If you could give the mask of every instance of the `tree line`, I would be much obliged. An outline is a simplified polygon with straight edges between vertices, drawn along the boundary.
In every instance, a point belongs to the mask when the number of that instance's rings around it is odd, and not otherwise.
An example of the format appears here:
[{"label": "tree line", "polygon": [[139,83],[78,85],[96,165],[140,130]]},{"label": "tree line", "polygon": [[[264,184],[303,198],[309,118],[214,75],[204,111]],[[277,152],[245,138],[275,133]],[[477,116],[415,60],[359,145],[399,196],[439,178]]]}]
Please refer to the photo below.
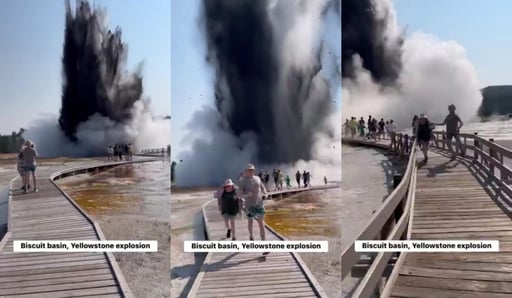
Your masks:
[{"label": "tree line", "polygon": [[18,152],[26,140],[23,138],[23,134],[26,130],[22,128],[17,132],[12,132],[11,134],[1,135],[0,133],[0,153],[14,153]]}]

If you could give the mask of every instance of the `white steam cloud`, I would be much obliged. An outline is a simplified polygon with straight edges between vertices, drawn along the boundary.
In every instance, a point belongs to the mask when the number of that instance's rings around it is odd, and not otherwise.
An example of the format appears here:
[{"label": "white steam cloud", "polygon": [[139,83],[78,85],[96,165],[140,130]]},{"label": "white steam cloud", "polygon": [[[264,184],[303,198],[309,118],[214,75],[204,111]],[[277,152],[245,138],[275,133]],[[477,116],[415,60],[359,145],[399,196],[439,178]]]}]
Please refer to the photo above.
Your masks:
[{"label": "white steam cloud", "polygon": [[61,156],[76,157],[84,157],[94,155],[101,155],[106,154],[106,150],[109,145],[132,143],[136,152],[142,149],[155,148],[166,148],[170,141],[170,121],[167,119],[154,117],[149,108],[149,102],[140,100],[135,102],[132,111],[132,118],[124,123],[118,123],[98,114],[93,115],[85,122],[79,125],[76,135],[78,142],[74,143],[69,140],[64,134],[58,124],[58,115],[46,116],[35,121],[31,125],[25,133],[24,137],[33,141],[37,148],[39,154],[43,157],[57,157]]},{"label": "white steam cloud", "polygon": [[[354,56],[354,64],[356,68],[356,79],[343,79],[343,97],[342,112],[344,120],[351,117],[365,118],[369,115],[387,120],[394,119],[399,128],[408,128],[411,124],[412,116],[424,113],[435,122],[442,122],[447,113],[448,104],[454,104],[457,108],[456,112],[464,122],[473,120],[482,101],[482,97],[476,71],[468,57],[465,49],[454,41],[443,41],[432,35],[419,32],[415,32],[404,41],[402,59],[402,70],[398,79],[397,87],[384,87],[373,81],[370,74],[361,67],[361,61],[358,56]],[[375,1],[379,11],[389,8],[391,13],[387,15],[390,20],[387,35],[390,39],[396,38],[398,33],[395,16],[395,12],[390,0]]]}]

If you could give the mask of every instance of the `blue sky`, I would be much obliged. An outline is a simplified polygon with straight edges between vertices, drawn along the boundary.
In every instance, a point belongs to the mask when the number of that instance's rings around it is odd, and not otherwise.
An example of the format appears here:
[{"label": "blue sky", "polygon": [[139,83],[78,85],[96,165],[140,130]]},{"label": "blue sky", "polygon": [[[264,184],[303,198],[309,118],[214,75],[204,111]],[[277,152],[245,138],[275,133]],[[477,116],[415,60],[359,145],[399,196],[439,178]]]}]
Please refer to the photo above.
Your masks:
[{"label": "blue sky", "polygon": [[[21,127],[27,127],[31,121],[43,114],[58,114],[60,108],[61,92],[61,60],[64,31],[64,0],[37,1],[33,0],[1,0],[0,19],[0,105],[0,134],[8,133]],[[109,26],[113,28],[119,26],[123,32],[123,41],[128,44],[128,68],[132,71],[139,62],[144,62],[143,74],[144,78],[145,96],[150,97],[155,115],[168,115],[170,108],[170,55],[171,47],[170,43],[171,25],[169,0],[152,0],[148,1],[130,0],[96,0],[91,2],[107,9]],[[76,3],[72,0],[72,7]]]},{"label": "blue sky", "polygon": [[505,84],[512,84],[511,70],[512,66],[512,34],[510,30],[512,26],[512,19],[509,14],[512,9],[512,1],[506,0],[491,0],[487,1],[473,0],[393,0],[394,5],[397,12],[397,16],[400,27],[407,27],[408,32],[420,31],[432,34],[443,40],[454,40],[465,48],[468,56],[476,70],[482,86]]},{"label": "blue sky", "polygon": [[[182,140],[186,139],[188,132],[184,128],[192,118],[194,112],[198,110],[203,106],[213,106],[213,78],[212,69],[205,63],[205,55],[206,51],[201,30],[198,23],[201,0],[173,0],[171,11],[171,20],[172,66],[171,70],[172,84],[171,94],[172,100],[171,108],[172,124],[172,133],[173,159],[186,147],[181,145]],[[339,90],[337,98],[341,98],[341,89]],[[339,108],[342,105],[340,99],[337,103]]]},{"label": "blue sky", "polygon": [[171,10],[171,42],[172,46],[171,59],[172,63],[171,72],[172,85],[171,94],[172,102],[171,106],[172,128],[172,133],[171,137],[173,149],[172,154],[174,158],[182,149],[180,143],[188,132],[182,128],[192,119],[193,112],[198,110],[205,105],[213,106],[212,102],[213,94],[212,88],[213,76],[210,68],[205,61],[205,54],[206,52],[198,22],[200,2],[200,0],[174,0]]}]

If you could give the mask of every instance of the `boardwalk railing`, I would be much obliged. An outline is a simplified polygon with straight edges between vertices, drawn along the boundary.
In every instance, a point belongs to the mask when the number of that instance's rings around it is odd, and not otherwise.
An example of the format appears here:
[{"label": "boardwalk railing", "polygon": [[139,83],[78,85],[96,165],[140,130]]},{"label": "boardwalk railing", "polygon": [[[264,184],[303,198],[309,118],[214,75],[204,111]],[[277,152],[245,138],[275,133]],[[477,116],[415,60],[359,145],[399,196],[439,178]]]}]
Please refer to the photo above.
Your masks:
[{"label": "boardwalk railing", "polygon": [[156,155],[160,155],[164,154],[169,155],[170,151],[169,153],[168,147],[161,147],[163,148],[158,148],[142,149],[139,154]]},{"label": "boardwalk railing", "polygon": [[[512,188],[509,186],[512,181],[512,170],[507,164],[507,158],[512,166],[512,150],[506,148],[494,142],[496,141],[492,138],[488,140],[481,137],[476,132],[473,134],[460,134],[462,150],[466,157],[471,158],[473,162],[477,167],[486,172],[489,177],[497,179],[496,180],[508,194],[512,196]],[[433,146],[443,150],[448,150],[445,132],[434,132],[434,137]],[[455,142],[452,140],[452,146],[455,147]]]},{"label": "boardwalk railing", "polygon": [[[411,209],[414,193],[416,169],[415,155],[416,149],[416,141],[411,146],[409,136],[404,134],[394,134],[391,138],[389,151],[400,157],[407,153],[409,157],[406,169],[401,181],[375,213],[369,223],[355,240],[400,240],[407,239],[407,234],[410,221]],[[365,274],[357,287],[353,292],[352,297],[370,297],[376,292],[380,292],[384,286],[381,282],[387,267],[395,253],[389,252],[380,252],[371,259]],[[352,243],[342,254],[342,279],[345,279],[352,270],[360,270],[357,265],[365,264],[364,254],[355,251],[355,243]]]},{"label": "boardwalk railing", "polygon": [[[411,140],[407,135],[398,134],[390,140],[390,145],[358,139],[345,139],[345,143],[349,143],[385,148],[389,145],[389,151],[400,157],[405,153],[409,153],[407,167],[400,183],[386,199],[365,228],[355,240],[401,240],[410,239],[412,222],[414,214],[414,205],[417,167],[416,162],[416,141],[410,146]],[[363,258],[364,254],[354,251],[355,246],[353,242],[342,254],[342,279],[346,278],[350,272],[355,277],[361,270],[361,266],[366,271],[351,297],[370,297],[376,293],[381,297],[389,297],[407,253],[380,252],[372,257],[369,262]],[[509,184],[512,180],[512,169],[506,165],[506,159],[512,159],[512,151],[496,143],[491,139],[487,140],[475,134],[460,134],[462,154],[502,186],[502,188],[508,195],[512,196],[512,189]],[[436,131],[430,146],[444,151],[448,150],[446,133]],[[394,265],[391,269],[393,255],[397,255]],[[456,142],[452,140],[452,145],[455,151]]]}]

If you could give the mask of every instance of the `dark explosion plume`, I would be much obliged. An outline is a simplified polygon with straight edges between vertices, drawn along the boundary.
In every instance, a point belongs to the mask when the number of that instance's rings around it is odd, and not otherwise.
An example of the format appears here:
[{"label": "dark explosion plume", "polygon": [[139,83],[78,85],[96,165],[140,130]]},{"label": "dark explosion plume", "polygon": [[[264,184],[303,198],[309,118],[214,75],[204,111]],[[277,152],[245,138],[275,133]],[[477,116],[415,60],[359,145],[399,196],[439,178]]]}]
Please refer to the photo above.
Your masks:
[{"label": "dark explosion plume", "polygon": [[62,62],[63,66],[63,77],[62,104],[60,112],[59,124],[65,135],[73,141],[77,141],[76,134],[79,124],[85,122],[95,113],[120,123],[131,119],[131,110],[135,102],[140,99],[143,91],[142,78],[139,72],[130,76],[125,73],[127,54],[127,46],[121,41],[121,31],[118,27],[113,33],[105,27],[104,11],[92,8],[88,1],[77,1],[76,10],[73,15],[69,1],[66,0],[66,10],[65,33]]},{"label": "dark explosion plume", "polygon": [[[312,61],[313,66],[304,68],[292,66],[288,68],[284,66],[281,43],[276,33],[268,8],[269,2],[264,0],[203,0],[202,23],[207,43],[207,60],[215,69],[215,106],[221,116],[223,129],[229,131],[241,141],[247,133],[255,136],[258,147],[259,162],[268,164],[273,163],[290,163],[301,159],[310,161],[315,138],[315,134],[327,130],[325,121],[331,111],[332,105],[328,81],[319,79],[319,73],[322,68],[321,57],[323,47],[319,46]],[[297,1],[278,1],[273,11],[276,20],[286,20],[292,3]],[[306,9],[306,2],[301,1],[297,9]],[[325,7],[336,7],[329,2]],[[284,26],[289,25],[282,21]]]},{"label": "dark explosion plume", "polygon": [[402,46],[404,41],[403,37],[396,40],[389,40],[389,36],[386,36],[386,28],[388,24],[388,14],[391,12],[387,9],[383,15],[377,15],[375,0],[343,0],[341,4],[342,20],[342,74],[343,78],[353,78],[355,74],[355,70],[353,64],[353,56],[356,54],[360,56],[363,68],[369,71],[375,81],[385,85],[396,83],[402,68],[401,58],[402,50]]}]

